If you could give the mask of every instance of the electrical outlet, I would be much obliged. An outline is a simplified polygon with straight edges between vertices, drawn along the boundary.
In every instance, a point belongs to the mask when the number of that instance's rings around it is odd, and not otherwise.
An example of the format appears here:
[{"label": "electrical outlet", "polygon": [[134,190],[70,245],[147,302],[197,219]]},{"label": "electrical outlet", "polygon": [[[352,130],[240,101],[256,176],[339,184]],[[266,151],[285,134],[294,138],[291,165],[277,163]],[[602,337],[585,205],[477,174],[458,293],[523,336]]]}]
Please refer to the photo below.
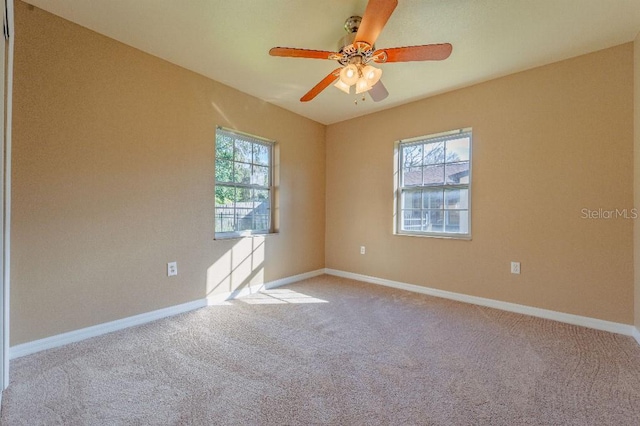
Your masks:
[{"label": "electrical outlet", "polygon": [[177,268],[177,262],[169,262],[167,265],[167,276],[177,276],[178,273]]},{"label": "electrical outlet", "polygon": [[511,273],[514,274],[520,274],[520,262],[511,262]]},{"label": "electrical outlet", "polygon": [[366,249],[365,246],[360,246],[360,254],[363,255],[366,253]]}]

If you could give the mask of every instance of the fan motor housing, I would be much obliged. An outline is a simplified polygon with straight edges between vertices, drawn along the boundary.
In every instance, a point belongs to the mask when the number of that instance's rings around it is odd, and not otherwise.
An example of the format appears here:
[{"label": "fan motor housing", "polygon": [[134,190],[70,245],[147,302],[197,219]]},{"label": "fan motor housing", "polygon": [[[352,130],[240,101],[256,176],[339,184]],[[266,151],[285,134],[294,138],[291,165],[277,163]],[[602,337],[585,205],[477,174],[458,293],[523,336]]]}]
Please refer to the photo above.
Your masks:
[{"label": "fan motor housing", "polygon": [[355,40],[356,35],[355,31],[354,33],[349,33],[342,37],[338,42],[338,44],[337,51],[341,53],[344,51],[345,47],[352,45]]},{"label": "fan motor housing", "polygon": [[375,51],[375,46],[370,46],[366,43],[360,43],[354,44],[356,37],[362,18],[359,16],[351,16],[345,21],[344,28],[347,34],[339,40],[337,50],[339,54],[339,58],[336,58],[341,65],[346,65],[352,63],[367,63],[371,58],[372,53]]}]

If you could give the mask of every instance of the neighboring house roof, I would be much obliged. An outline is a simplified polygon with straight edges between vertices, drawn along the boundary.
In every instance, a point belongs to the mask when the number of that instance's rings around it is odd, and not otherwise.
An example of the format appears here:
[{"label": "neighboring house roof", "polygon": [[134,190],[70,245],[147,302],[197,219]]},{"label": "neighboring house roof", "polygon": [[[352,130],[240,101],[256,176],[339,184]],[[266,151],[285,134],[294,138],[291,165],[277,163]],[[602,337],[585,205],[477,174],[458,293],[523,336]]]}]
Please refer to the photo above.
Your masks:
[{"label": "neighboring house roof", "polygon": [[[443,165],[424,166],[424,182],[423,179],[423,170],[419,168],[409,171],[405,171],[403,174],[403,186],[427,185],[431,184],[436,185],[445,183],[454,184],[459,183],[462,178],[469,175],[469,162],[464,162],[462,163],[454,163]],[[446,174],[446,180],[444,178]]]}]

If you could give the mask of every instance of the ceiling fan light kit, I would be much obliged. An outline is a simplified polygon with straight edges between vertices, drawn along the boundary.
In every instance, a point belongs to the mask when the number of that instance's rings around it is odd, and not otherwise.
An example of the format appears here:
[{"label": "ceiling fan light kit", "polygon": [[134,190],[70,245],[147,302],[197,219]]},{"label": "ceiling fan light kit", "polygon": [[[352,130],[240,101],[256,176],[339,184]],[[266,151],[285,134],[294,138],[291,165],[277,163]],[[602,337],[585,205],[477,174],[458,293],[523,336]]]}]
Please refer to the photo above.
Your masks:
[{"label": "ceiling fan light kit", "polygon": [[342,66],[329,74],[301,98],[302,102],[310,101],[331,84],[347,94],[351,94],[351,87],[355,86],[355,94],[369,93],[374,102],[379,102],[387,97],[388,93],[381,80],[382,70],[369,63],[403,62],[413,61],[442,60],[450,56],[453,47],[449,43],[402,47],[376,50],[374,44],[389,18],[397,6],[397,0],[369,0],[363,17],[352,16],[347,19],[344,26],[347,35],[340,39],[337,52],[278,47],[272,48],[269,53],[273,56],[336,60]]},{"label": "ceiling fan light kit", "polygon": [[369,90],[379,81],[383,71],[370,65],[363,65],[359,57],[354,57],[354,62],[343,67],[340,72],[338,82],[334,86],[344,92],[349,94],[351,86],[355,86],[356,94],[359,94]]}]

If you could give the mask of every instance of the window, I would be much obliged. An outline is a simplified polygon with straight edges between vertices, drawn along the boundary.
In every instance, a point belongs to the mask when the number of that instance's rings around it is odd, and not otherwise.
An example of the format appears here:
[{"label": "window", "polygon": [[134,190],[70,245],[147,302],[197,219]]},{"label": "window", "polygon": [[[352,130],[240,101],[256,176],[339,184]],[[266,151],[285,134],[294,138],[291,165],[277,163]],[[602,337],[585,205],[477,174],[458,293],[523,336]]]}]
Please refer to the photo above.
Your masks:
[{"label": "window", "polygon": [[272,211],[273,153],[274,142],[219,127],[216,130],[215,167],[215,238],[235,237],[256,234],[265,234],[273,231]]},{"label": "window", "polygon": [[396,233],[401,234],[470,238],[471,141],[472,137],[471,128],[441,134],[421,137],[397,142],[396,151],[398,161],[396,165],[397,177],[396,191],[397,211]]}]

